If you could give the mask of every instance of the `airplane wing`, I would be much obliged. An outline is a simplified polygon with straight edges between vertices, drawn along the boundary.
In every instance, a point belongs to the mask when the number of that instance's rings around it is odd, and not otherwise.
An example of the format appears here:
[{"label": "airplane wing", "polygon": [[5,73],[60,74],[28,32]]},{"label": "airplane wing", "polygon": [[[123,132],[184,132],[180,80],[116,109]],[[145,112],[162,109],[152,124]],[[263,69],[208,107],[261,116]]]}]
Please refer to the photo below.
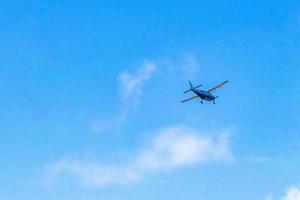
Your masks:
[{"label": "airplane wing", "polygon": [[[202,86],[202,84],[200,84],[194,87],[192,88],[194,89],[198,88]],[[193,90],[190,89],[183,92],[185,94]]]},{"label": "airplane wing", "polygon": [[221,87],[230,81],[224,81],[224,82],[212,88],[207,91],[209,93],[211,93],[217,89]]},{"label": "airplane wing", "polygon": [[198,96],[193,96],[193,97],[183,100],[180,102],[184,103],[188,101],[192,100],[196,98],[198,98]]}]

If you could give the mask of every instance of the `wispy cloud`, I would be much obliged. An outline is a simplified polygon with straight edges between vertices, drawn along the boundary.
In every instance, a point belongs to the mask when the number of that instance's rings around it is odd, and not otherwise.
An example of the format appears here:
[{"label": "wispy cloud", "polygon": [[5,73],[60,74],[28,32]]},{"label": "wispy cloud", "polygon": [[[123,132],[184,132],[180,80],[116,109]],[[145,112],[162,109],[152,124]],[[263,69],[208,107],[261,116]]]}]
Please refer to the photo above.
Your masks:
[{"label": "wispy cloud", "polygon": [[[286,194],[279,200],[300,200],[300,188],[298,187],[292,186],[290,187],[289,187],[287,191],[286,190]],[[266,200],[274,200],[273,196],[270,194],[266,196],[265,199]]]},{"label": "wispy cloud", "polygon": [[156,69],[156,63],[148,60],[145,60],[143,64],[140,69],[134,73],[122,72],[119,77],[119,78],[121,85],[121,94],[123,101],[128,101],[128,99],[137,99],[141,96],[142,92],[141,88],[144,82],[150,79]]},{"label": "wispy cloud", "polygon": [[290,187],[287,191],[286,195],[281,199],[283,200],[300,200],[300,188],[294,187]]},{"label": "wispy cloud", "polygon": [[149,60],[145,60],[137,71],[132,73],[125,71],[120,74],[118,78],[120,92],[121,110],[117,113],[113,115],[111,119],[99,120],[95,120],[92,124],[92,130],[100,132],[105,130],[109,130],[109,131],[117,129],[123,122],[127,120],[129,113],[136,108],[138,104],[143,93],[142,87],[153,75],[156,70],[157,66],[155,62]]},{"label": "wispy cloud", "polygon": [[162,59],[158,62],[163,71],[164,71],[169,74],[172,73],[176,73],[177,76],[178,74],[180,72],[180,76],[185,79],[192,79],[196,78],[198,73],[200,69],[200,62],[198,57],[195,53],[185,52],[178,56],[170,58]]},{"label": "wispy cloud", "polygon": [[194,78],[196,75],[199,69],[200,63],[199,65],[199,61],[196,55],[192,54],[186,54],[182,57],[181,62],[181,66],[184,72],[188,78]]},{"label": "wispy cloud", "polygon": [[138,165],[144,169],[151,170],[165,170],[192,165],[198,163],[204,163],[214,161],[227,161],[232,160],[233,157],[229,149],[229,139],[227,135],[221,135],[220,137],[216,138],[205,136],[199,131],[193,128],[185,126],[173,126],[175,127],[170,127],[160,130],[157,135],[153,138],[152,142],[148,149],[145,149],[138,157]]},{"label": "wispy cloud", "polygon": [[74,177],[79,180],[80,183],[86,186],[92,186],[96,187],[108,185],[122,184],[126,183],[126,184],[137,181],[140,175],[132,168],[104,165],[97,163],[89,163],[88,161],[67,159],[61,159],[48,168],[45,181],[48,185],[54,183],[58,178],[62,179],[63,178],[69,178]]},{"label": "wispy cloud", "polygon": [[122,72],[119,77],[120,84],[121,88],[121,93],[122,101],[125,105],[126,104],[133,102],[134,104],[138,103],[140,96],[141,98],[142,92],[142,87],[145,82],[149,80],[155,71],[156,69],[156,63],[152,61],[146,60],[143,64],[140,69],[139,69],[134,73]]},{"label": "wispy cloud", "polygon": [[273,196],[270,194],[266,195],[267,196],[263,199],[266,200],[273,200]]},{"label": "wispy cloud", "polygon": [[108,164],[90,163],[82,160],[63,159],[52,164],[47,173],[47,180],[51,182],[63,177],[70,176],[79,180],[79,182],[85,185],[99,187],[112,185],[133,183],[143,180],[147,174],[155,174],[162,171],[168,171],[199,164],[215,162],[225,162],[232,161],[234,157],[229,146],[229,139],[227,131],[222,131],[218,137],[207,136],[207,135],[196,129],[185,126],[173,126],[156,131],[152,139],[134,156],[135,158],[130,161],[126,161],[127,164],[118,163],[110,165]]},{"label": "wispy cloud", "polygon": [[245,157],[245,160],[251,163],[258,163],[256,164],[266,163],[272,160],[271,157],[263,156],[249,155]]}]

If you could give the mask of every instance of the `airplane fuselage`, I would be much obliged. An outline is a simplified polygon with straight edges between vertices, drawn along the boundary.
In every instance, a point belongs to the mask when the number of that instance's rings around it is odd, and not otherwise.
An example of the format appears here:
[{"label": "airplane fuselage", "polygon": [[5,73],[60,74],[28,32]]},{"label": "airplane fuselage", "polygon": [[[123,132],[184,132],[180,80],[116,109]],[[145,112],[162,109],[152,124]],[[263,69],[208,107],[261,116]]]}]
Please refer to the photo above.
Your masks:
[{"label": "airplane fuselage", "polygon": [[210,93],[206,92],[208,91],[194,89],[192,91],[200,98],[203,100],[209,101],[213,101],[216,97]]}]

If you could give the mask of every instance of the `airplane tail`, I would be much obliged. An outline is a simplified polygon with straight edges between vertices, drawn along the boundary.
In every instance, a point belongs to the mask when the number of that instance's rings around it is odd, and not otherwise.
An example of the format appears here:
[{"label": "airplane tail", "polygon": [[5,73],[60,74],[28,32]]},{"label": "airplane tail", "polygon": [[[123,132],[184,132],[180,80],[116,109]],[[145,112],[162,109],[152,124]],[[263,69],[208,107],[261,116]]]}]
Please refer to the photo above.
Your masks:
[{"label": "airplane tail", "polygon": [[189,81],[190,89],[187,90],[183,92],[184,94],[192,91],[197,88],[201,87],[203,85],[201,84],[194,86],[192,85],[191,81]]},{"label": "airplane tail", "polygon": [[191,89],[193,89],[193,86],[190,80],[189,79],[189,84]]}]

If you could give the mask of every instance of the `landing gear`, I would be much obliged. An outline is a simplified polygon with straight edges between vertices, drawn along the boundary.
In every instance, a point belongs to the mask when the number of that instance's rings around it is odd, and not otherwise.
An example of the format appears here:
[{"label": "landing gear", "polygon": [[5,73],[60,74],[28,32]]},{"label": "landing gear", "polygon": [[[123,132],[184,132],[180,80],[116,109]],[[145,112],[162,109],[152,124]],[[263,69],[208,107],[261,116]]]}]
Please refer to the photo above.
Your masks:
[{"label": "landing gear", "polygon": [[215,101],[213,101],[213,104],[215,104]]},{"label": "landing gear", "polygon": [[201,104],[203,104],[203,100],[201,100]]}]

